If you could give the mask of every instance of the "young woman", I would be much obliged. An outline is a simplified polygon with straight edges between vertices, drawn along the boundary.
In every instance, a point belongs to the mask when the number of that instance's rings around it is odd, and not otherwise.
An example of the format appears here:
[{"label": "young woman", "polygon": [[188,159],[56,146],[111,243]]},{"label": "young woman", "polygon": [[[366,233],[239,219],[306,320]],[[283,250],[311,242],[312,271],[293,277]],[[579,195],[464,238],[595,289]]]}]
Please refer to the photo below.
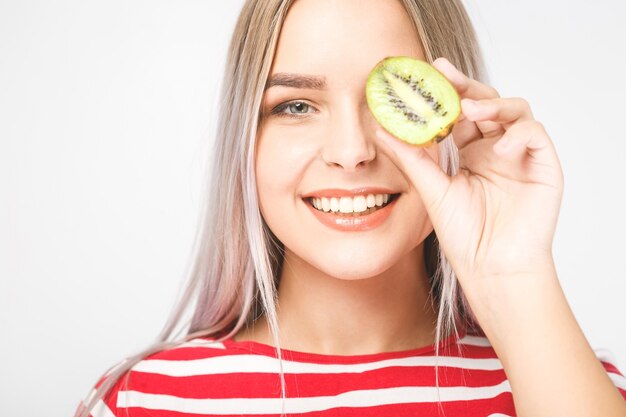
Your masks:
[{"label": "young woman", "polygon": [[[205,221],[199,227],[196,259],[187,289],[156,345],[111,369],[76,414],[82,416],[205,416],[209,415],[404,416],[626,416],[626,381],[613,364],[595,354],[578,326],[559,285],[551,249],[563,188],[562,172],[552,142],[523,99],[499,97],[497,91],[481,82],[481,64],[473,30],[460,1],[418,0],[250,0],[245,3],[234,34],[227,63],[218,136]],[[368,110],[364,93],[365,79],[375,64],[387,56],[411,56],[431,62],[451,81],[461,95],[463,115],[446,141],[421,149],[403,143],[382,130]]]}]

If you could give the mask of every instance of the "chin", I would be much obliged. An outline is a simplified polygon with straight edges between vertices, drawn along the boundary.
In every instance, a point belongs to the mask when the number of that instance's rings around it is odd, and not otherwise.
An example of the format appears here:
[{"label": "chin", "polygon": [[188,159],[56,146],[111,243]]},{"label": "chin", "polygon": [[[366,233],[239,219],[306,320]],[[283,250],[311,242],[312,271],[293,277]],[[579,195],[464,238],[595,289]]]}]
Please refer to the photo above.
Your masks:
[{"label": "chin", "polygon": [[328,264],[320,265],[320,269],[330,276],[344,280],[358,280],[370,278],[377,276],[383,273],[387,270],[391,268],[394,263],[389,257],[370,257],[366,259],[359,257],[349,257],[334,258],[332,264]]}]

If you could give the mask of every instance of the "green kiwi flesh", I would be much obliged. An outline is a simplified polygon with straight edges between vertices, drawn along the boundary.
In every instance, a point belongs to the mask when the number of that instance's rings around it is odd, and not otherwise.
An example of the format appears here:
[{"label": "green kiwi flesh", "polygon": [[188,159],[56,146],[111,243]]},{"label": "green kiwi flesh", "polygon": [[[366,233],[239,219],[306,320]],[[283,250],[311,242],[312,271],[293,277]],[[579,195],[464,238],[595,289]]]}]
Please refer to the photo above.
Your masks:
[{"label": "green kiwi flesh", "polygon": [[410,144],[421,146],[427,146],[442,140],[449,134],[461,111],[459,94],[442,73],[426,62],[410,57],[399,56],[386,58],[378,63],[369,74],[366,85],[366,94],[368,106],[378,123],[394,136]]}]

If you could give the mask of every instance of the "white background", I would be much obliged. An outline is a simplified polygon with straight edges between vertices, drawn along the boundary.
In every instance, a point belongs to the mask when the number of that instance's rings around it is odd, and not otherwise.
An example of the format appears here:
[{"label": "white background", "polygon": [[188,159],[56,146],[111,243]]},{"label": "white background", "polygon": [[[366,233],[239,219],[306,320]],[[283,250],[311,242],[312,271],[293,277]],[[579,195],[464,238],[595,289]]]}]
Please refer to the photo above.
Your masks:
[{"label": "white background", "polygon": [[[71,416],[78,402],[104,370],[126,356],[148,345],[156,337],[178,292],[191,245],[200,198],[203,170],[212,141],[217,93],[227,46],[242,1],[162,1],[0,0],[0,414],[4,416]],[[471,0],[467,5],[480,37],[492,82],[503,96],[523,96],[531,103],[535,116],[545,124],[558,150],[565,175],[565,192],[554,248],[560,279],[576,317],[594,348],[604,347],[612,350],[622,371],[626,371],[626,339],[624,321],[626,206],[624,121],[626,4],[623,0],[585,1],[527,1]]]}]

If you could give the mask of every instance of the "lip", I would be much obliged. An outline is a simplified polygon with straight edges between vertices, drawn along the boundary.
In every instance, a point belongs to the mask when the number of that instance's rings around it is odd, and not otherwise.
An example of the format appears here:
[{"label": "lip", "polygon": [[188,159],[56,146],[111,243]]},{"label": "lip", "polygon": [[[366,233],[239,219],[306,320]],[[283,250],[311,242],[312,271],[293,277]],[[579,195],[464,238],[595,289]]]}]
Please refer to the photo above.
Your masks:
[{"label": "lip", "polygon": [[[344,231],[365,231],[374,229],[382,225],[390,215],[400,196],[399,193],[384,207],[366,215],[354,216],[348,216],[335,214],[331,212],[325,212],[317,210],[311,203],[305,200],[305,204],[309,207],[315,217],[323,224],[335,230]],[[384,193],[376,192],[375,194],[386,194]]]},{"label": "lip", "polygon": [[358,187],[360,188],[348,189],[326,189],[318,190],[302,195],[303,199],[314,197],[320,198],[321,197],[338,197],[336,198],[345,197],[352,197],[357,195],[376,194],[398,194],[400,191],[395,191],[388,188],[380,187]]}]

